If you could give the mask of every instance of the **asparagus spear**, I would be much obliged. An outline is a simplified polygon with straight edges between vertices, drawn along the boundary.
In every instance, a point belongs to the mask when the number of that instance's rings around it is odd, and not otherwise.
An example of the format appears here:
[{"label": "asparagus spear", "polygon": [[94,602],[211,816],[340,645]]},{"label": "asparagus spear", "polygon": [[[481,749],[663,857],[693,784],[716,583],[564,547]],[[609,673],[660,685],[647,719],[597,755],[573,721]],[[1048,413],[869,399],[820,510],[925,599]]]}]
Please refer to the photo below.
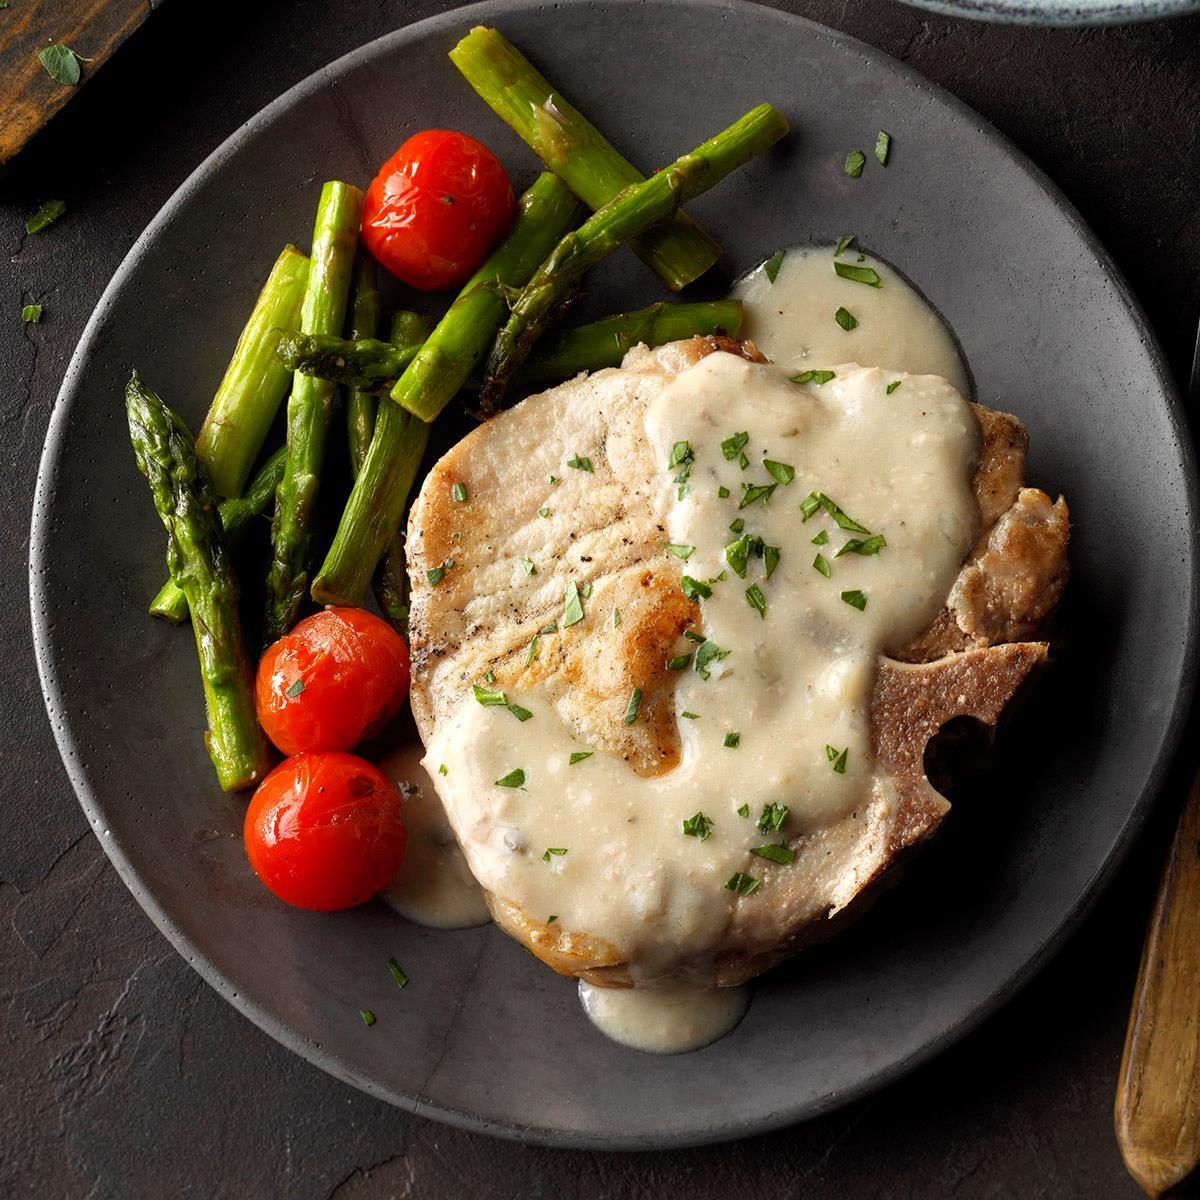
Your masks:
[{"label": "asparagus spear", "polygon": [[[373,586],[378,604],[385,615],[404,630],[407,626],[408,610],[408,589],[403,539],[398,528],[385,549],[374,575]],[[348,404],[349,432],[352,472],[356,479],[368,453],[376,422],[376,396],[360,391],[351,391]],[[428,336],[431,324],[424,316],[410,312],[400,312],[393,315],[391,331],[393,343],[398,347],[412,348]],[[356,307],[352,330],[365,329],[368,323],[359,319],[356,293]],[[424,453],[424,440],[419,452]]]},{"label": "asparagus spear", "polygon": [[256,721],[252,669],[248,659],[238,615],[238,585],[224,546],[212,483],[184,422],[133,373],[126,389],[126,408],[137,465],[149,481],[155,507],[167,531],[167,564],[174,582],[183,590],[191,609],[208,717],[206,745],[222,788],[228,791],[249,787],[265,775],[272,757]]},{"label": "asparagus spear", "polygon": [[[684,303],[658,302],[640,310],[617,314],[552,335],[540,343],[517,375],[517,384],[526,385],[562,380],[583,371],[619,365],[627,350],[640,343],[653,347],[699,334],[723,333],[736,337],[742,324],[742,303],[736,299],[711,302]],[[416,351],[403,336],[390,345],[370,339],[357,340],[312,337],[290,330],[281,335],[279,353],[291,367],[361,389],[351,394],[369,402],[375,393],[390,390]],[[371,434],[355,433],[359,422],[348,407],[353,443],[361,443],[363,456]]]},{"label": "asparagus spear", "polygon": [[[276,488],[283,473],[286,450],[282,447],[269,458],[242,497],[226,499],[218,507],[225,547],[232,550],[241,540],[254,518],[263,515],[274,500]],[[177,625],[182,623],[188,618],[188,604],[185,594],[172,579],[168,579],[151,603],[148,610],[151,615]]]},{"label": "asparagus spear", "polygon": [[575,230],[566,234],[513,302],[507,323],[497,336],[489,356],[480,403],[485,412],[496,409],[510,380],[564,297],[585,272],[642,230],[674,213],[679,206],[712,187],[732,171],[775,143],[789,131],[785,117],[768,103],[755,108],[725,130],[643,182],[628,187]]},{"label": "asparagus spear", "polygon": [[309,259],[290,244],[280,254],[256,302],[196,440],[197,450],[209,471],[218,495],[230,497],[240,496],[292,379],[274,353],[277,328],[296,325],[309,274]]},{"label": "asparagus spear", "polygon": [[[265,632],[269,641],[284,635],[294,622],[308,588],[312,523],[335,389],[332,382],[297,373],[294,378],[287,414],[287,456],[283,478],[278,486],[272,531],[273,557],[267,580],[268,590]],[[323,185],[313,236],[312,266],[301,312],[301,329],[308,334],[338,334],[343,326],[361,214],[362,192],[354,186],[335,181]]]},{"label": "asparagus spear", "polygon": [[574,220],[579,207],[564,184],[551,174],[542,174],[519,201],[516,219],[506,238],[468,282],[390,393],[395,403],[381,403],[370,447],[354,485],[330,549],[313,585],[312,596],[320,603],[359,604],[370,577],[390,540],[396,535],[428,436],[428,425],[469,377],[507,311],[505,288],[521,286]]},{"label": "asparagus spear", "polygon": [[[357,344],[379,336],[383,320],[383,307],[378,285],[378,272],[374,260],[361,248],[356,259],[352,285],[348,335]],[[336,352],[332,362],[322,363],[322,370],[304,370],[303,374],[313,374],[347,385],[346,410],[347,434],[353,472],[357,472],[369,444],[375,421],[375,402],[372,396],[364,394],[360,381],[336,378],[329,369],[337,366]],[[277,352],[284,364],[294,371],[299,369],[298,357],[288,339],[302,339],[306,336],[296,331],[281,332]],[[325,334],[322,340],[341,340]],[[379,342],[390,352],[391,347]]]},{"label": "asparagus spear", "polygon": [[658,302],[640,310],[615,315],[584,325],[562,331],[543,340],[518,373],[514,382],[523,389],[568,378],[581,372],[619,365],[629,349],[639,344],[655,347],[673,341],[697,335],[721,333],[735,338],[740,331],[743,313],[741,300],[724,300],[715,302],[675,304],[668,302]]},{"label": "asparagus spear", "polygon": [[[645,177],[614,148],[593,125],[556,90],[501,33],[492,28],[476,27],[451,50],[449,57],[479,95],[593,211],[601,207],[628,186],[642,181]],[[632,242],[632,247],[672,290],[678,290],[706,271],[719,256],[720,246],[684,213],[677,213],[659,228],[648,230]]]}]

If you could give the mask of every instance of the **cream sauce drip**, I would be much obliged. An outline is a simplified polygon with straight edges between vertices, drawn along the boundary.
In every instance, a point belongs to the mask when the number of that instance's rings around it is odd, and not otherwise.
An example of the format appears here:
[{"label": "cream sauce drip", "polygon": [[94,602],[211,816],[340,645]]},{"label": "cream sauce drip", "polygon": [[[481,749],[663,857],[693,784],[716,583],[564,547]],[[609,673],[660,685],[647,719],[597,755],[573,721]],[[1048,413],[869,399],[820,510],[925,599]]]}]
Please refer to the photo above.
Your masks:
[{"label": "cream sauce drip", "polygon": [[[770,905],[772,889],[789,867],[751,854],[752,847],[784,843],[841,820],[885,786],[872,767],[868,704],[878,654],[907,641],[934,618],[974,537],[977,514],[968,479],[979,431],[963,395],[941,378],[851,366],[823,385],[795,384],[785,369],[715,353],[680,375],[654,398],[645,419],[662,481],[658,507],[672,543],[696,547],[681,569],[703,581],[727,573],[702,603],[700,632],[729,655],[710,663],[707,681],[693,669],[679,672],[675,694],[682,744],[680,765],[659,778],[640,778],[622,759],[600,752],[572,765],[571,754],[589,751],[558,714],[551,700],[535,691],[507,694],[534,714],[521,724],[503,707],[482,706],[468,695],[431,740],[425,763],[447,769],[433,778],[476,879],[545,927],[544,937],[575,931],[607,940],[642,983],[687,971],[702,980],[739,906]],[[851,517],[888,542],[878,555],[837,554],[851,538],[823,509],[804,522],[800,503],[813,490],[825,493]],[[741,579],[725,559],[732,521],[741,518],[749,534],[780,550],[772,575],[753,553]],[[741,509],[744,484],[771,484],[764,458],[795,468],[795,479]],[[674,443],[687,440],[695,457],[686,493],[679,499],[668,464]],[[755,825],[766,803],[786,804],[790,812],[778,832],[764,834]],[[745,431],[746,470],[722,452],[722,440]],[[701,812],[712,821],[707,839],[684,835],[684,822]],[[725,885],[738,871],[758,881],[754,893],[742,897]],[[763,616],[746,599],[752,584],[766,597]],[[841,599],[858,590],[867,598],[862,611]],[[517,769],[524,773],[518,787],[497,784]],[[812,566],[817,552],[829,563],[829,579]],[[682,639],[676,653],[696,652],[696,644]],[[845,770],[837,771],[827,748],[833,746]]]},{"label": "cream sauce drip", "polygon": [[579,995],[585,1013],[595,1026],[608,1037],[631,1048],[652,1053],[671,1054],[698,1050],[730,1032],[744,1016],[749,1003],[749,991],[747,987],[705,988],[683,981],[667,980],[650,987],[628,988],[599,988],[580,980]]},{"label": "cream sauce drip", "polygon": [[[849,266],[873,268],[883,284],[877,288],[836,275],[832,247],[797,247],[788,250],[773,284],[761,266],[740,281],[734,292],[746,305],[742,336],[756,343],[765,355],[794,374],[811,368],[826,369],[853,362],[913,373],[942,376],[965,395],[970,393],[969,374],[953,336],[939,314],[908,281],[887,264],[866,254],[860,264],[857,248],[846,249],[836,260]],[[839,308],[845,308],[859,324],[846,332],[834,318]]]},{"label": "cream sauce drip", "polygon": [[399,749],[378,764],[381,771],[397,785],[404,800],[404,818],[408,836],[404,859],[396,878],[380,896],[405,918],[427,927],[443,929],[467,928],[487,923],[491,918],[480,886],[473,877],[449,823],[439,797],[420,760],[422,749],[415,745]]}]

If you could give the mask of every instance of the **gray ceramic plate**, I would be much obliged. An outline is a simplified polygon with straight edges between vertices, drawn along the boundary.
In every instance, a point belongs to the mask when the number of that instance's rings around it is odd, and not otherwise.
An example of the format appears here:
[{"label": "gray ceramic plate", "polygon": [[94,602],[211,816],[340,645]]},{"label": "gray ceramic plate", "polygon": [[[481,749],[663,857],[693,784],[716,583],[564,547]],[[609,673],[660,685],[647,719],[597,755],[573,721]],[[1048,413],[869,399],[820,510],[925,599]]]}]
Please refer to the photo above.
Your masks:
[{"label": "gray ceramic plate", "polygon": [[[828,1109],[893,1078],[972,1028],[1028,977],[1078,918],[1127,846],[1168,763],[1190,687],[1196,608],[1196,493],[1178,407],[1152,333],[1104,253],[1050,184],[973,113],[911,71],[856,41],[772,10],[699,0],[646,4],[614,0],[546,6],[524,2],[485,4],[401,30],[331,65],[271,105],[205,162],[153,221],[105,292],[68,371],[45,448],[33,518],[32,611],[46,701],[68,771],[90,820],[129,888],[178,949],[216,989],[273,1036],[334,1075],[406,1108],[474,1128],[558,1145],[650,1147],[723,1139],[783,1125]],[[884,903],[841,940],[760,981],[749,1016],[732,1036],[692,1056],[649,1058],[604,1040],[586,1024],[573,989],[492,928],[440,934],[409,925],[379,906],[323,917],[284,909],[249,876],[237,837],[244,801],[217,793],[201,742],[202,712],[190,637],[142,615],[163,574],[162,536],[127,443],[120,393],[132,364],[192,421],[200,419],[260,278],[285,239],[305,240],[320,180],[337,175],[362,181],[407,133],[430,124],[462,128],[492,143],[523,183],[535,165],[449,67],[445,50],[475,22],[497,23],[647,168],[694,144],[763,98],[783,106],[795,123],[789,144],[708,194],[692,211],[724,240],[727,278],[787,243],[854,233],[917,280],[958,330],[985,402],[1019,412],[1033,435],[1033,478],[1068,495],[1077,520],[1068,643],[988,780],[962,790],[943,836]],[[658,296],[655,280],[628,254],[597,271],[590,305],[608,311]],[[849,180],[841,169],[848,148],[870,148],[879,127],[894,134],[892,162]],[[413,981],[399,993],[384,966],[395,955]],[[365,1006],[380,1017],[370,1030],[358,1018]]]},{"label": "gray ceramic plate", "polygon": [[1200,10],[1200,0],[905,0],[905,2],[946,15],[1012,24],[1064,26],[1091,26],[1140,22],[1172,18]]}]

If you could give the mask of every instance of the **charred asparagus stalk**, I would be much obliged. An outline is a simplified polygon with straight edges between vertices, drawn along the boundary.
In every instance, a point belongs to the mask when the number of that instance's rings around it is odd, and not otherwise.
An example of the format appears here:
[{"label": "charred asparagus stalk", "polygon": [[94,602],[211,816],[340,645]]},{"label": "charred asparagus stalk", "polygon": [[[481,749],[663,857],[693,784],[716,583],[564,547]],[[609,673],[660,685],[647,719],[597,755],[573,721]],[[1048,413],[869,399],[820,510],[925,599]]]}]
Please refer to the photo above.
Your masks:
[{"label": "charred asparagus stalk", "polygon": [[139,469],[148,479],[155,506],[167,532],[167,564],[173,580],[185,595],[192,614],[208,716],[207,748],[223,790],[236,790],[254,785],[266,773],[272,757],[256,720],[252,673],[238,616],[238,585],[224,546],[213,486],[186,426],[134,373],[126,389],[126,406],[132,444]]},{"label": "charred asparagus stalk", "polygon": [[[653,347],[691,336],[717,333],[738,336],[742,319],[742,303],[736,299],[711,302],[679,303],[661,301],[639,310],[619,314],[550,335],[539,344],[516,378],[519,386],[559,381],[583,371],[619,365],[627,350],[640,343]],[[359,340],[316,338],[288,330],[281,335],[279,353],[289,367],[361,389],[351,394],[368,403],[375,392],[389,390],[416,351],[405,336],[390,345],[370,339]],[[356,406],[348,409],[353,443],[369,444],[369,434],[354,433],[359,423]]]},{"label": "charred asparagus stalk", "polygon": [[371,444],[353,488],[326,559],[313,585],[312,595],[319,603],[358,604],[385,548],[398,529],[428,436],[428,425],[470,376],[507,311],[505,288],[521,286],[574,220],[579,207],[564,184],[552,174],[543,174],[520,199],[516,219],[506,238],[468,282],[390,393],[394,403],[381,403]]},{"label": "charred asparagus stalk", "polygon": [[293,377],[275,355],[276,329],[294,326],[299,319],[309,272],[309,259],[293,246],[287,245],[277,259],[246,324],[196,440],[196,449],[209,471],[218,496],[240,497]]},{"label": "charred asparagus stalk", "polygon": [[[450,51],[450,58],[478,94],[593,211],[602,207],[625,188],[646,178],[614,148],[594,126],[550,84],[506,38],[495,29],[477,26]],[[705,272],[718,258],[720,246],[684,213],[677,213],[660,227],[648,230],[632,241],[632,247],[672,290],[678,290]]]},{"label": "charred asparagus stalk", "polygon": [[[282,476],[286,451],[282,446],[268,459],[243,496],[222,501],[218,509],[226,549],[233,550],[242,539],[253,519],[266,513],[274,500],[276,488]],[[188,604],[185,594],[172,579],[168,579],[147,609],[151,615],[177,625],[182,623],[188,618]]]},{"label": "charred asparagus stalk", "polygon": [[512,303],[509,320],[497,336],[489,356],[480,403],[485,412],[498,408],[510,380],[528,355],[534,342],[584,272],[643,230],[673,214],[679,206],[711,188],[725,176],[774,144],[789,131],[785,117],[769,104],[756,107],[731,126],[643,182],[628,187],[575,230],[565,235]]},{"label": "charred asparagus stalk", "polygon": [[[269,641],[284,635],[295,621],[308,588],[313,519],[335,388],[332,382],[299,373],[295,374],[287,412],[287,455],[284,473],[277,490],[272,534],[273,556],[269,572],[265,634]],[[312,265],[301,312],[301,329],[308,334],[337,334],[343,327],[361,214],[362,192],[354,186],[335,181],[323,185],[313,236]]]}]

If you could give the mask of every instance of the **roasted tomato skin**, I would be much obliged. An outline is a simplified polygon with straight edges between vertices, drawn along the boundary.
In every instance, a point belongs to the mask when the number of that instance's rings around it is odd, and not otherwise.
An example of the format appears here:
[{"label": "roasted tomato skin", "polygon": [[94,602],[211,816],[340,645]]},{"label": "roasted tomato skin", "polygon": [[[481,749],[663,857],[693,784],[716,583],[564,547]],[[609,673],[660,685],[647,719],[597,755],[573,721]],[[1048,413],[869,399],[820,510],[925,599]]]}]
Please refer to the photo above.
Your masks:
[{"label": "roasted tomato skin", "polygon": [[326,750],[348,750],[381,730],[396,714],[407,696],[410,677],[409,651],[403,637],[380,618],[362,609],[331,607],[302,621],[288,634],[268,648],[259,663],[256,685],[257,716],[269,738],[285,754]]},{"label": "roasted tomato skin", "polygon": [[515,209],[514,192],[503,166],[486,146],[465,134],[444,130],[426,130],[411,137],[385,162],[365,194],[363,213],[363,239],[370,253],[394,276],[419,290],[438,291],[461,285],[483,261],[488,252],[511,223]]},{"label": "roasted tomato skin", "polygon": [[279,899],[292,906],[315,911],[336,911],[366,902],[395,877],[403,859],[407,837],[400,795],[391,783],[371,762],[343,752],[304,753],[285,760],[266,777],[253,795],[244,820],[244,844],[251,866],[262,883]]}]

